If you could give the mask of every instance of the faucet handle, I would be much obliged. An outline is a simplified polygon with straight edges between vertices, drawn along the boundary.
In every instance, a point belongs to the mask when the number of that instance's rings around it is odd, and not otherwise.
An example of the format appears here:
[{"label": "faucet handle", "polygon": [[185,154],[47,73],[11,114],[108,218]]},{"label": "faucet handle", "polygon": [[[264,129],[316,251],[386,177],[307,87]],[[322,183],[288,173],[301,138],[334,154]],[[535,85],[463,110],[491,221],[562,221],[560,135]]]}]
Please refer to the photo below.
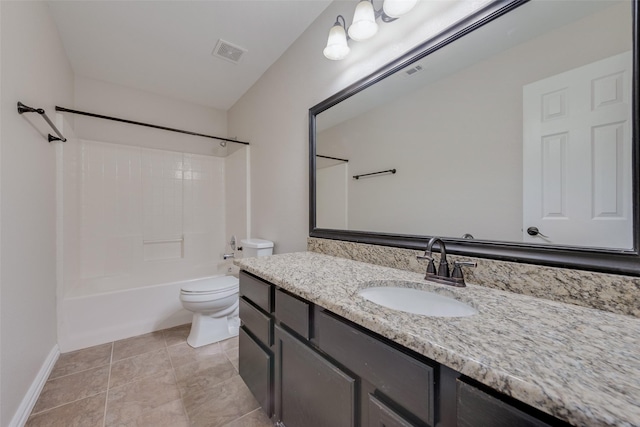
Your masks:
[{"label": "faucet handle", "polygon": [[462,266],[477,267],[477,262],[469,261],[454,261],[454,267],[457,266]]},{"label": "faucet handle", "polygon": [[426,250],[424,254],[425,255],[417,255],[416,258],[418,260],[428,260],[432,261],[433,260],[433,256],[432,258],[431,253],[428,253]]},{"label": "faucet handle", "polygon": [[418,255],[415,257],[419,260],[425,260],[425,259],[429,261],[428,264],[426,272],[427,275],[431,274],[435,275],[436,274],[436,270],[434,260],[430,252],[426,251],[424,255]]},{"label": "faucet handle", "polygon": [[454,261],[454,268],[451,274],[451,277],[454,278],[458,279],[463,282],[464,282],[464,275],[461,267],[464,266],[472,267],[476,267],[477,266],[477,262],[467,261]]}]

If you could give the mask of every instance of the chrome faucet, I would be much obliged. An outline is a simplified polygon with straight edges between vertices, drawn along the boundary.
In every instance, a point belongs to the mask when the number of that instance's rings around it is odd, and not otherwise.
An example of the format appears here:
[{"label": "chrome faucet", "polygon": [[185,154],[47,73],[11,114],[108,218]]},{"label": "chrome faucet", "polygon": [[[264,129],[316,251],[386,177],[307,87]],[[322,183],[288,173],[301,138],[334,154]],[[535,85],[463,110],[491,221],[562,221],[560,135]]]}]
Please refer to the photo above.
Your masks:
[{"label": "chrome faucet", "polygon": [[[460,287],[465,287],[464,275],[461,266],[467,266],[477,267],[477,262],[454,261],[454,269],[450,274],[449,264],[446,257],[446,249],[445,244],[440,237],[432,237],[428,243],[424,255],[418,255],[416,259],[425,259],[429,260],[426,272],[425,279],[444,284]],[[432,250],[435,243],[439,243],[440,253],[440,260],[437,272],[436,271],[434,260],[432,256]]]}]

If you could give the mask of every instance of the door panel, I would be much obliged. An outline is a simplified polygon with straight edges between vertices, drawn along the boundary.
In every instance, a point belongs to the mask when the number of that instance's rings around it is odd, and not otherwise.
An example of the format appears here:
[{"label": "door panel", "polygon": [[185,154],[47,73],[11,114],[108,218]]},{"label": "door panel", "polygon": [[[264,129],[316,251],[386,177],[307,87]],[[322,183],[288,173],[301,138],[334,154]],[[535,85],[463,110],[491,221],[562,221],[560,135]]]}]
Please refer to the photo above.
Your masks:
[{"label": "door panel", "polygon": [[[548,243],[563,245],[631,249],[633,244],[631,165],[631,52],[627,52],[523,86],[523,242]],[[537,227],[542,235],[531,236],[527,232],[528,227]]]}]

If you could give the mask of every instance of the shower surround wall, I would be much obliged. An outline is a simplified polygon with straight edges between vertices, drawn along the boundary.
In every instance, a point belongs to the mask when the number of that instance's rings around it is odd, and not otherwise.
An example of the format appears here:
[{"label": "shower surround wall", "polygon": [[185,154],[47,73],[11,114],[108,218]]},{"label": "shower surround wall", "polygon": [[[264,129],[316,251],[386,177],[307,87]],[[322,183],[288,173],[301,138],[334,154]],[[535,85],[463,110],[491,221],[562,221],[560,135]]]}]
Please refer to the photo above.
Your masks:
[{"label": "shower surround wall", "polygon": [[64,145],[63,155],[64,267],[59,335],[61,349],[65,351],[187,322],[191,315],[181,307],[179,300],[179,282],[190,279],[223,274],[226,266],[220,256],[225,249],[225,158],[85,140],[74,138]]}]

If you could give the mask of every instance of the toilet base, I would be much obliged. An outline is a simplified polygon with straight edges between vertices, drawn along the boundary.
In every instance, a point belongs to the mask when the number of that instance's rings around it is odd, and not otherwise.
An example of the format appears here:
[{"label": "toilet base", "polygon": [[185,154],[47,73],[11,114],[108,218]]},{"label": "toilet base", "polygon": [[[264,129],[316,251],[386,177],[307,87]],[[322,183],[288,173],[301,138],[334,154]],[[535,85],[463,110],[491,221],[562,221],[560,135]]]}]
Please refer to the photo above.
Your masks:
[{"label": "toilet base", "polygon": [[191,329],[187,341],[190,346],[196,348],[224,340],[238,335],[239,331],[240,321],[238,315],[237,308],[234,313],[228,316],[216,317],[207,316],[200,313],[194,313]]}]

